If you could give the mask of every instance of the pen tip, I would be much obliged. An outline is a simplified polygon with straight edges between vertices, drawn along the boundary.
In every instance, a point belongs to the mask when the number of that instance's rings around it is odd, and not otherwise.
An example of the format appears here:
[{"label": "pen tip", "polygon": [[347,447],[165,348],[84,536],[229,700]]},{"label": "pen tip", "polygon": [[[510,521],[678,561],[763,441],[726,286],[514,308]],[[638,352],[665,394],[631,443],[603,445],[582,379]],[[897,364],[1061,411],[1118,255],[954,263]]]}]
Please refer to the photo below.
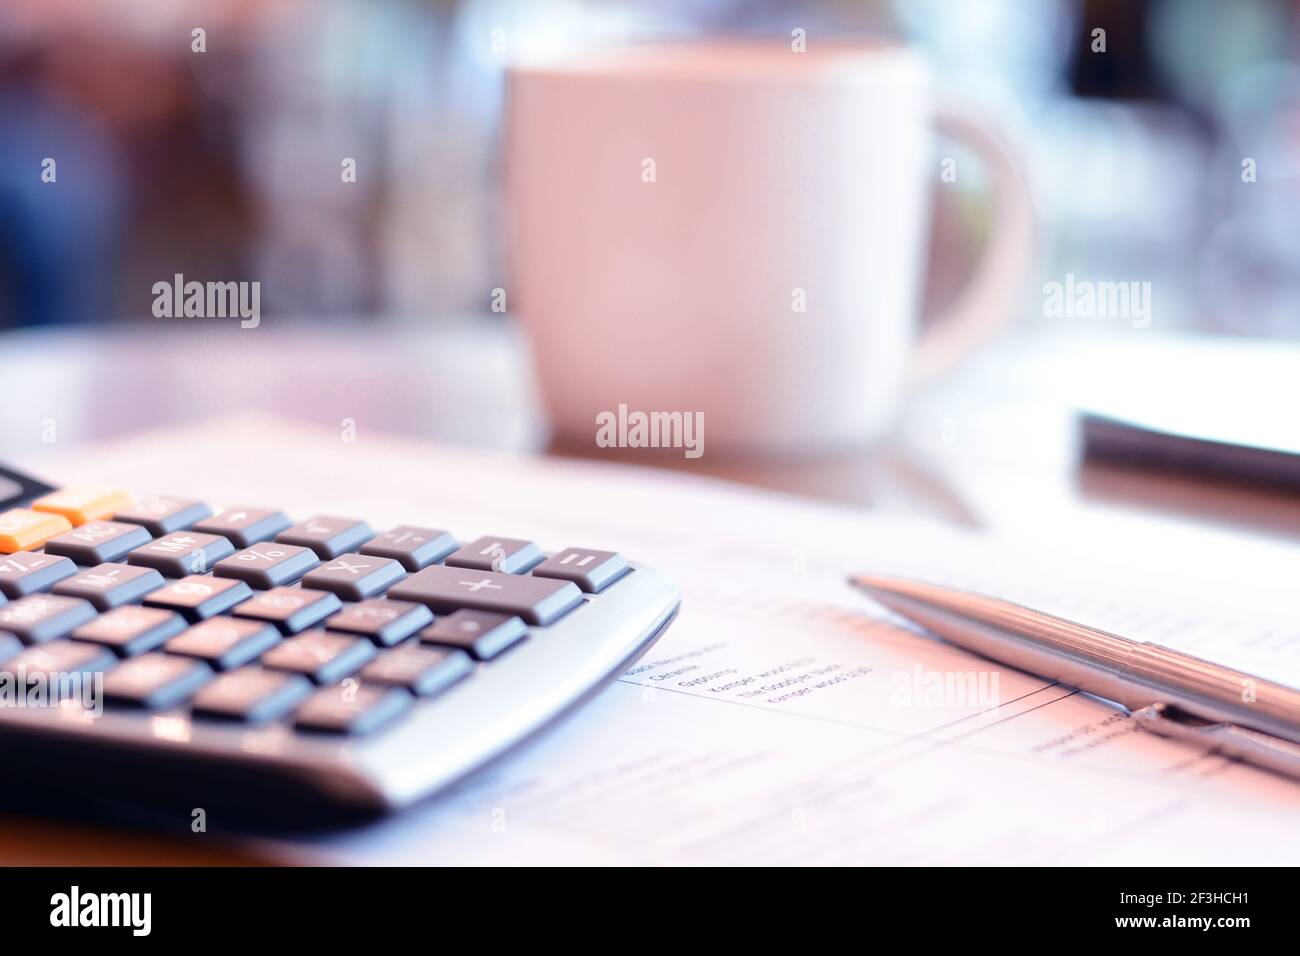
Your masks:
[{"label": "pen tip", "polygon": [[908,582],[904,579],[872,574],[856,574],[849,577],[849,583],[858,588],[868,592],[885,593],[896,593]]}]

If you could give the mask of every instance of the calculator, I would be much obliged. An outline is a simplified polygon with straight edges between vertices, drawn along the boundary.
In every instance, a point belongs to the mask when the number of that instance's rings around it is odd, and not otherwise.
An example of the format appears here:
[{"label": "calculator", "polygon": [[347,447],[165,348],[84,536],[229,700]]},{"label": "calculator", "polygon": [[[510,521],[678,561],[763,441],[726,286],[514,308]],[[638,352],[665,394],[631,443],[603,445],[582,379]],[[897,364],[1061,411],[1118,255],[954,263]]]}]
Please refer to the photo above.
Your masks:
[{"label": "calculator", "polygon": [[64,794],[176,810],[226,808],[240,820],[311,824],[377,816],[410,806],[487,763],[576,708],[627,669],[660,636],[679,610],[679,589],[665,574],[609,551],[574,546],[547,552],[530,540],[441,528],[423,512],[392,528],[346,514],[294,516],[268,503],[213,507],[199,499],[130,493],[99,486],[55,487],[8,468],[0,468],[0,756]]}]

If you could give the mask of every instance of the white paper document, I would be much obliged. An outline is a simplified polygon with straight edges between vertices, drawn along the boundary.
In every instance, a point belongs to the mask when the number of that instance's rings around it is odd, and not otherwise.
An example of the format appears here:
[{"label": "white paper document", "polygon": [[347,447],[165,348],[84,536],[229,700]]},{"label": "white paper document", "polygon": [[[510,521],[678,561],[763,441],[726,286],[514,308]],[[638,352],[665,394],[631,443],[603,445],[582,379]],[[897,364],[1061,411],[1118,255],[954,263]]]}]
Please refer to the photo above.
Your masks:
[{"label": "white paper document", "polygon": [[354,830],[257,843],[256,850],[286,860],[361,863],[666,863],[1126,864],[1295,863],[1300,860],[1300,784],[1144,732],[1113,706],[945,645],[892,618],[845,583],[854,571],[899,572],[978,587],[1135,637],[1159,641],[1292,683],[1300,681],[1300,629],[1273,553],[1210,538],[1026,544],[961,533],[919,520],[882,517],[681,475],[612,466],[458,451],[253,421],[240,421],[34,461],[31,468],[56,482],[113,482],[134,490],[278,505],[299,516],[322,511],[446,527],[462,538],[492,531],[537,540],[546,549],[574,545],[613,549],[661,569],[682,583],[680,617],[649,652],[591,702],[528,744],[414,810]]}]

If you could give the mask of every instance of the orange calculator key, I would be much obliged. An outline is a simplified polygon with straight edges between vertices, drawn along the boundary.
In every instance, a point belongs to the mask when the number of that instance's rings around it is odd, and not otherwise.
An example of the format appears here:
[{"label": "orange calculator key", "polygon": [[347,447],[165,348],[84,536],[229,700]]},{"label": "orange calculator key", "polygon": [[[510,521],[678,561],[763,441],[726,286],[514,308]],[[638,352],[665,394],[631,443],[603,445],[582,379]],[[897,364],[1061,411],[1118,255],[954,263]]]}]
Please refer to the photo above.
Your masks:
[{"label": "orange calculator key", "polygon": [[90,522],[112,518],[116,513],[132,506],[133,500],[127,493],[106,488],[89,486],[57,490],[35,500],[31,506],[33,510],[61,515],[66,518],[76,527]]},{"label": "orange calculator key", "polygon": [[40,548],[51,538],[72,529],[72,525],[67,518],[61,515],[45,513],[21,508],[14,508],[0,513],[0,553],[8,554]]}]

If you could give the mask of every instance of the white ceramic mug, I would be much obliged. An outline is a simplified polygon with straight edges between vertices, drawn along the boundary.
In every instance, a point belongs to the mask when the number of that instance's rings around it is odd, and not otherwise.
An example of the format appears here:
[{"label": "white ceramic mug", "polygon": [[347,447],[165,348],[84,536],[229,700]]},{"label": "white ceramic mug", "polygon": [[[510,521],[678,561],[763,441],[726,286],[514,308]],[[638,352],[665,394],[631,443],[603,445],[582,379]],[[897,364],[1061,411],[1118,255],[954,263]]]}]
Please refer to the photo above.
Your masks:
[{"label": "white ceramic mug", "polygon": [[[531,338],[538,378],[554,429],[566,441],[593,442],[601,415],[618,410],[703,413],[709,453],[799,454],[861,445],[880,436],[897,416],[909,380],[948,366],[1008,316],[1024,280],[1033,248],[1034,216],[1016,154],[990,125],[937,101],[923,59],[905,46],[872,43],[798,53],[785,46],[704,43],[641,47],[513,68],[508,75],[505,153],[510,239],[509,304]],[[990,243],[954,313],[929,323],[918,341],[919,301],[931,199],[943,165],[933,146],[935,129],[966,143],[987,164],[998,201]]]}]

